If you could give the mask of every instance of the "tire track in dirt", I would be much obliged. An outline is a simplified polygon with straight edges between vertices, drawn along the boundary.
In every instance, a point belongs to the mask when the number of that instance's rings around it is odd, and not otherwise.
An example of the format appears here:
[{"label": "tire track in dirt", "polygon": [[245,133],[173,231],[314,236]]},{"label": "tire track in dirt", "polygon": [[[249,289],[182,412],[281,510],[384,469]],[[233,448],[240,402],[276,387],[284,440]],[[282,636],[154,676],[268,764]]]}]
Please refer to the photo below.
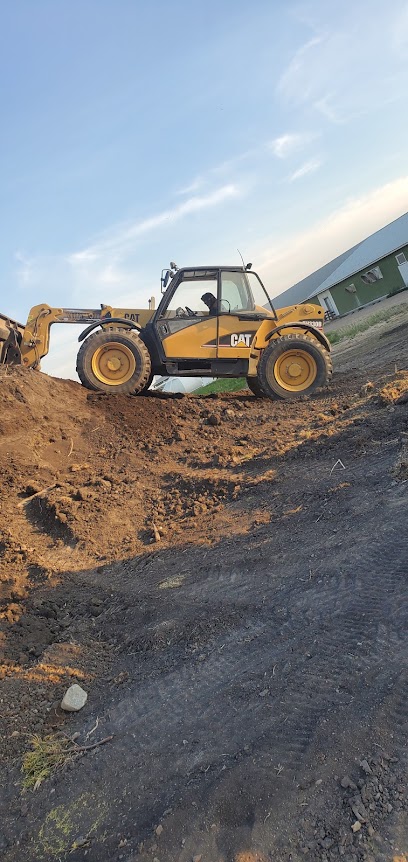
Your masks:
[{"label": "tire track in dirt", "polygon": [[[339,563],[341,571],[320,578],[320,583],[305,592],[302,585],[279,590],[279,605],[291,605],[291,618],[278,628],[268,621],[268,611],[258,609],[257,620],[258,632],[251,630],[251,656],[243,655],[241,642],[247,638],[248,629],[235,631],[222,645],[222,653],[213,658],[206,671],[200,669],[200,680],[191,668],[182,668],[180,677],[181,691],[189,691],[189,699],[178,713],[175,708],[176,724],[189,710],[189,703],[203,718],[204,725],[217,726],[217,746],[212,746],[209,775],[223,767],[221,757],[227,755],[232,761],[238,755],[233,746],[228,752],[228,739],[240,737],[239,751],[247,745],[266,746],[272,738],[276,769],[285,773],[285,783],[291,780],[290,776],[302,771],[302,762],[310,747],[318,727],[328,719],[334,709],[347,716],[350,704],[354,701],[353,714],[363,714],[375,729],[379,707],[383,704],[383,720],[394,722],[403,728],[407,717],[407,703],[402,696],[392,708],[388,706],[390,679],[399,668],[407,653],[403,637],[406,614],[406,590],[404,577],[407,542],[404,536],[396,538],[392,529],[383,531],[381,538],[370,544],[360,544],[359,555],[344,553]],[[237,713],[229,712],[223,699],[221,707],[214,708],[214,701],[221,692],[245,677],[259,684],[266,670],[271,671],[271,653],[275,662],[291,649],[291,637],[297,649],[308,650],[308,631],[301,620],[308,615],[326,622],[327,629],[319,633],[319,642],[313,646],[320,657],[312,671],[304,660],[281,683],[281,689],[275,693],[275,700],[288,695],[289,718],[280,710],[275,718],[271,712],[265,717],[267,702],[262,698],[256,703],[243,704],[236,694],[233,700]],[[161,702],[177,702],[177,681],[174,688],[160,684]],[[202,756],[193,763],[183,762],[183,768],[208,769]],[[334,686],[347,688],[349,680],[356,694],[339,695]],[[355,653],[356,646],[365,639],[370,654]],[[392,568],[389,563],[389,546],[394,552]],[[260,619],[264,619],[264,631],[259,635]],[[350,734],[354,730],[348,715]],[[278,673],[273,680],[279,684]]]},{"label": "tire track in dirt", "polygon": [[[109,773],[112,798],[118,798],[127,787],[128,775],[132,774],[132,791],[139,800],[137,827],[144,833],[163,810],[190,798],[201,799],[209,818],[219,823],[218,846],[238,853],[267,816],[271,800],[275,800],[274,823],[281,823],[284,800],[290,795],[294,780],[302,779],[317,737],[330,738],[330,732],[342,723],[351,737],[361,734],[361,722],[382,740],[384,723],[393,730],[392,746],[401,745],[407,714],[407,701],[403,690],[396,696],[396,685],[405,682],[400,667],[407,653],[403,638],[406,592],[404,562],[407,544],[404,536],[397,537],[389,525],[371,545],[361,543],[357,555],[351,542],[334,566],[327,566],[317,582],[270,583],[265,577],[254,601],[240,621],[234,620],[229,631],[215,632],[210,654],[202,661],[191,657],[154,680],[140,683],[111,704],[102,724],[103,732],[115,732],[115,762],[127,762],[126,776],[115,768],[107,751],[98,767]],[[217,571],[204,581],[207,597],[213,594],[212,585],[224,577]],[[100,847],[89,850],[88,859],[100,859]],[[115,811],[107,816],[106,827],[114,830]],[[99,768],[82,765],[90,779]],[[154,767],[147,775],[144,766],[147,758]],[[389,564],[389,545],[394,551],[393,565]],[[162,858],[173,858],[169,848]],[[228,790],[229,800],[226,810],[224,800]],[[237,824],[247,823],[242,833]],[[225,780],[224,794],[219,790]]]}]

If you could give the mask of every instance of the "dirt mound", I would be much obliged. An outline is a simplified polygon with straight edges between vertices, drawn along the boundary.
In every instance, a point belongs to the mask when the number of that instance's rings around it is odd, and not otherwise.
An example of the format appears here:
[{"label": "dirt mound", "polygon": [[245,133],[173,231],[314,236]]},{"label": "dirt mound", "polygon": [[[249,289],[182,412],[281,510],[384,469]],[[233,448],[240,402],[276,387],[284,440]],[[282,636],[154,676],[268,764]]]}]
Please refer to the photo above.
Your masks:
[{"label": "dirt mound", "polygon": [[[9,862],[58,859],[139,862],[150,859],[213,862],[372,860],[403,858],[407,837],[404,745],[406,721],[406,492],[407,372],[395,372],[395,360],[408,359],[404,332],[385,344],[386,372],[368,338],[365,363],[348,345],[328,391],[293,404],[259,400],[247,392],[215,397],[109,397],[90,394],[77,384],[17,368],[0,371],[0,474],[3,482],[0,521],[0,641],[3,653],[1,731],[8,774],[0,801],[0,846]],[[78,733],[82,745],[111,735],[114,739],[29,794],[21,796],[21,760],[33,732],[45,733]],[[58,703],[71,682],[79,682],[89,693],[87,705],[77,717],[62,714]]]},{"label": "dirt mound", "polygon": [[[7,573],[14,600],[25,597],[31,586],[68,570],[76,571],[93,565],[132,557],[159,540],[165,545],[190,537],[192,541],[208,539],[215,514],[228,502],[240,496],[243,471],[246,485],[257,480],[258,467],[255,463],[251,477],[243,464],[288,451],[303,432],[303,425],[310,425],[309,407],[260,402],[249,394],[215,398],[175,397],[111,398],[88,394],[81,386],[69,381],[58,381],[37,373],[16,368],[1,375],[0,461],[3,495],[0,535],[4,595],[7,599]],[[330,427],[339,406],[332,407],[324,423]]]}]

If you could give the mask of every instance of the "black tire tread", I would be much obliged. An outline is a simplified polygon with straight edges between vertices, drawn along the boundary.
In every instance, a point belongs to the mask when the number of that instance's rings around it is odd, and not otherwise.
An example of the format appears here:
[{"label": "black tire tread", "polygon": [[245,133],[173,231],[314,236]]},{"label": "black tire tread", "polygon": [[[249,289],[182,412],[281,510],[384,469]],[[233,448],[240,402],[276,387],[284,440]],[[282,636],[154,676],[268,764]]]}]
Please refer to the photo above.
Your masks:
[{"label": "black tire tread", "polygon": [[[274,339],[263,352],[258,365],[258,375],[261,386],[267,397],[272,399],[289,400],[294,400],[301,397],[310,395],[317,389],[328,385],[332,375],[332,361],[330,352],[320,345],[316,339],[309,335],[293,333]],[[300,348],[304,345],[310,346],[318,353],[314,356],[318,361],[318,373],[316,379],[313,383],[307,390],[296,392],[286,391],[276,383],[276,389],[271,387],[267,377],[267,366],[272,354],[276,352],[276,358],[286,350],[290,349],[288,344],[292,344],[293,348]],[[322,361],[319,364],[319,357]]]},{"label": "black tire tread", "polygon": [[133,394],[137,395],[142,396],[146,394],[150,388],[155,375],[153,371],[151,371],[149,375],[148,379],[143,388]]},{"label": "black tire tread", "polygon": [[247,377],[246,379],[247,385],[251,392],[258,398],[264,398],[268,397],[264,391],[260,383],[258,376],[254,377]]},{"label": "black tire tread", "polygon": [[[120,327],[110,327],[109,329],[99,330],[91,334],[83,343],[77,355],[76,371],[81,382],[85,387],[93,391],[104,392],[111,394],[139,394],[147,387],[151,374],[151,361],[149,352],[138,332],[125,330]],[[141,363],[139,379],[135,381],[133,378],[125,383],[111,386],[93,381],[87,367],[88,361],[93,352],[92,343],[95,348],[102,343],[107,343],[110,337],[114,340],[118,340],[118,336],[125,341],[133,341],[139,352]],[[101,335],[109,337],[102,340]]]}]

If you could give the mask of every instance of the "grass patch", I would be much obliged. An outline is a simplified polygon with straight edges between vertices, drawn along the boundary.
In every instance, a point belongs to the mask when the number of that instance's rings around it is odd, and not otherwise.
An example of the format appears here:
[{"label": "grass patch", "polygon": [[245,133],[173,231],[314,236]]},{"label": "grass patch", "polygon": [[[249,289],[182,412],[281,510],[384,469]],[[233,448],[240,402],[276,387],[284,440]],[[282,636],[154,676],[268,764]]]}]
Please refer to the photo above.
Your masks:
[{"label": "grass patch", "polygon": [[[104,797],[108,790],[102,786],[90,792],[80,794],[70,802],[66,802],[53,808],[44,816],[39,811],[39,816],[43,821],[37,835],[31,839],[36,862],[59,862],[62,858],[69,859],[71,853],[80,850],[80,854],[76,853],[75,859],[84,859],[92,838],[97,838],[97,832],[104,822],[107,811],[107,803]],[[105,839],[104,833],[99,833],[98,838],[102,844]]]},{"label": "grass patch", "polygon": [[213,382],[201,387],[194,391],[194,394],[205,395],[214,393],[231,392],[239,391],[247,388],[246,379],[244,378],[218,378]]},{"label": "grass patch", "polygon": [[113,734],[95,742],[83,746],[64,734],[48,735],[42,738],[37,734],[32,737],[31,742],[32,749],[23,756],[21,771],[23,775],[23,787],[36,790],[44,780],[58,770],[63,768],[65,764],[74,760],[89,751],[112,740]]},{"label": "grass patch", "polygon": [[345,328],[326,333],[331,344],[335,344],[346,338],[352,338],[379,323],[384,322],[407,311],[408,307],[408,303],[404,303],[396,308],[387,309],[381,312],[378,312],[360,322]]},{"label": "grass patch", "polygon": [[38,735],[34,735],[31,740],[32,750],[26,753],[23,757],[22,766],[21,770],[24,776],[23,782],[23,786],[28,789],[37,789],[41,783],[56,771],[64,766],[72,758],[73,750],[73,746],[72,741],[65,737],[49,735],[42,738]]}]

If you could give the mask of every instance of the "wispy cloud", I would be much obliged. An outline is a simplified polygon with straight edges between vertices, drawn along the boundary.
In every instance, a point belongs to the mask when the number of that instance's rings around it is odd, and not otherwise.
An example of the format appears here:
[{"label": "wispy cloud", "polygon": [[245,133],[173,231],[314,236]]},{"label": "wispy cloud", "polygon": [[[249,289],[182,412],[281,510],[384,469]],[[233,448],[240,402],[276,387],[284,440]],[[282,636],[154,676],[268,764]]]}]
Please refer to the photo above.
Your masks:
[{"label": "wispy cloud", "polygon": [[335,108],[336,96],[332,93],[327,93],[326,95],[314,102],[314,106],[327,120],[336,125],[342,125],[344,121],[344,116]]},{"label": "wispy cloud", "polygon": [[303,149],[313,140],[316,138],[316,134],[308,133],[285,133],[275,138],[269,142],[268,147],[277,158],[285,159]]},{"label": "wispy cloud", "polygon": [[180,189],[175,193],[179,196],[189,195],[193,194],[203,188],[206,182],[205,177],[201,176],[197,176],[190,184]]},{"label": "wispy cloud", "polygon": [[388,5],[379,0],[366,0],[354,5],[351,16],[349,4],[328,4],[312,0],[299,8],[298,20],[311,35],[295,52],[280,77],[277,86],[277,94],[286,107],[307,105],[330,122],[338,125],[346,123],[357,117],[376,111],[391,101],[405,100],[408,83],[408,66],[406,58],[406,45],[408,38],[408,9],[406,0],[394,0]]},{"label": "wispy cloud", "polygon": [[[299,77],[303,75],[309,61],[310,56],[314,55],[316,47],[321,45],[324,40],[323,34],[310,39],[297,50],[286,68],[282,73],[277,86],[278,93],[292,101],[294,93],[294,88],[299,82]],[[303,85],[299,94],[300,100],[302,100],[310,95],[310,83],[307,78],[303,81]]]},{"label": "wispy cloud", "polygon": [[83,249],[70,255],[68,261],[73,265],[93,263],[107,254],[123,255],[127,249],[135,240],[166,226],[171,226],[185,217],[204,210],[217,207],[229,200],[239,197],[242,193],[242,188],[232,183],[223,186],[206,195],[198,196],[193,196],[172,208],[163,211],[145,219],[129,224],[117,226],[104,233],[102,237],[94,243]]},{"label": "wispy cloud", "polygon": [[214,189],[206,195],[195,195],[152,216],[130,223],[117,224],[97,237],[92,243],[68,254],[37,254],[29,257],[21,251],[14,253],[18,265],[16,273],[18,286],[23,289],[31,302],[38,302],[38,297],[53,305],[57,304],[90,306],[103,300],[125,307],[143,306],[156,287],[156,280],[151,281],[152,268],[140,255],[140,241],[147,237],[152,242],[165,243],[164,231],[178,223],[205,212],[215,212],[246,193],[246,187],[230,182]]},{"label": "wispy cloud", "polygon": [[294,172],[289,176],[288,181],[293,182],[305,176],[318,170],[322,164],[319,159],[312,159],[305,162]]},{"label": "wispy cloud", "polygon": [[404,59],[406,58],[406,51],[408,43],[408,3],[403,3],[401,9],[396,15],[392,25],[392,34],[394,46]]},{"label": "wispy cloud", "polygon": [[[228,177],[232,174],[236,177],[237,172],[245,162],[255,159],[264,152],[265,144],[262,144],[246,150],[220,162],[203,173],[195,177],[187,186],[183,187],[176,192],[177,196],[191,195],[207,186],[212,186],[216,181],[220,182],[223,177],[226,182]],[[236,184],[236,179],[233,183]]]}]

